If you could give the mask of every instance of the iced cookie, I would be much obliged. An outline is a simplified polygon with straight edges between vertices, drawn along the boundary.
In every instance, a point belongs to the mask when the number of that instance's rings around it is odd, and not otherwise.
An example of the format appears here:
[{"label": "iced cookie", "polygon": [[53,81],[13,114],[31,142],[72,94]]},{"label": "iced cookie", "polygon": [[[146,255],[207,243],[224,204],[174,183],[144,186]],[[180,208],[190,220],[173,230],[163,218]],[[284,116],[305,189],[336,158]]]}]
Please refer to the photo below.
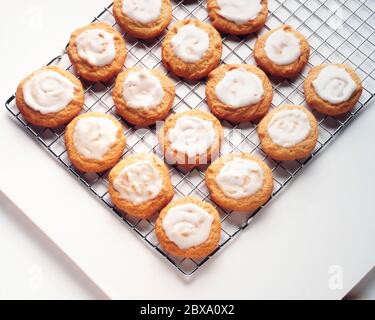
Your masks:
[{"label": "iced cookie", "polygon": [[177,22],[166,35],[162,45],[162,59],[165,66],[178,76],[188,79],[195,80],[206,77],[211,71],[217,67],[220,62],[222,51],[222,40],[219,33],[210,25],[195,19],[188,19]]},{"label": "iced cookie", "polygon": [[215,250],[218,246],[221,235],[221,223],[219,215],[217,211],[211,204],[204,202],[192,197],[185,197],[177,200],[171,203],[165,208],[161,212],[156,222],[156,235],[162,247],[170,254],[174,256],[197,259],[206,257]]},{"label": "iced cookie", "polygon": [[174,114],[168,117],[163,126],[158,133],[159,141],[167,162],[171,164],[176,164],[188,170],[201,165],[207,164],[219,154],[221,142],[223,138],[223,129],[219,120],[209,113],[198,110],[190,110],[190,111]]},{"label": "iced cookie", "polygon": [[119,32],[106,23],[96,22],[77,30],[72,33],[67,51],[71,61],[77,72],[85,79],[91,81],[105,81],[109,80],[118,74],[121,70],[124,64],[127,54],[124,40]]},{"label": "iced cookie", "polygon": [[272,172],[265,162],[250,154],[242,154],[238,153],[224,156],[215,161],[206,171],[206,183],[213,201],[224,208],[240,212],[247,212],[255,210],[262,206],[271,197],[273,189],[273,181]]},{"label": "iced cookie", "polygon": [[322,113],[329,115],[337,115],[345,113],[353,109],[362,94],[362,87],[361,80],[353,69],[346,65],[338,64],[336,65],[323,65],[317,66],[311,69],[306,79],[305,78],[304,90],[307,103],[313,108]]},{"label": "iced cookie", "polygon": [[272,86],[268,78],[264,72],[258,68],[251,65],[243,64],[241,65],[222,65],[210,73],[206,86],[206,90],[207,102],[211,110],[218,118],[236,123],[250,121],[261,118],[267,113],[272,102],[273,94]]},{"label": "iced cookie", "polygon": [[172,8],[170,0],[115,0],[113,6],[113,14],[119,26],[126,32],[135,38],[146,39],[157,37],[165,30],[172,20]]},{"label": "iced cookie", "polygon": [[230,34],[243,35],[258,31],[259,29],[263,27],[267,19],[268,13],[268,0],[208,0],[207,5],[209,16],[214,27],[221,32]]},{"label": "iced cookie", "polygon": [[314,149],[317,142],[318,134],[318,127],[317,122],[312,113],[302,106],[292,105],[284,105],[275,109],[266,115],[260,123],[258,127],[258,134],[261,141],[262,150],[272,158],[280,161],[300,159],[309,156]]},{"label": "iced cookie", "polygon": [[159,158],[152,154],[138,154],[127,157],[115,166],[111,171],[109,175],[109,192],[112,200],[116,207],[129,215],[144,219],[148,218],[166,206],[172,200],[174,193],[168,169],[164,163]]},{"label": "iced cookie", "polygon": [[173,83],[168,77],[158,70],[151,70],[136,68],[132,68],[124,71],[117,77],[115,86],[113,90],[113,98],[118,112],[125,120],[134,125],[143,127],[151,125],[166,118],[173,104],[175,96],[175,88]]},{"label": "iced cookie", "polygon": [[258,38],[254,50],[254,57],[258,66],[268,73],[277,77],[292,78],[299,74],[308,62],[310,54],[310,48],[307,39],[299,32],[288,25],[282,25],[282,26],[267,32]]},{"label": "iced cookie", "polygon": [[126,141],[121,123],[112,116],[95,112],[89,112],[81,115],[74,119],[67,127],[65,134],[65,142],[69,158],[74,166],[81,171],[86,172],[103,172],[113,167],[120,159],[125,149]]},{"label": "iced cookie", "polygon": [[23,80],[19,85],[16,94],[16,103],[21,113],[27,121],[33,125],[52,128],[61,126],[69,122],[79,114],[82,109],[84,101],[84,90],[80,81],[73,75],[69,72],[54,66],[50,66],[41,69],[33,73]]}]

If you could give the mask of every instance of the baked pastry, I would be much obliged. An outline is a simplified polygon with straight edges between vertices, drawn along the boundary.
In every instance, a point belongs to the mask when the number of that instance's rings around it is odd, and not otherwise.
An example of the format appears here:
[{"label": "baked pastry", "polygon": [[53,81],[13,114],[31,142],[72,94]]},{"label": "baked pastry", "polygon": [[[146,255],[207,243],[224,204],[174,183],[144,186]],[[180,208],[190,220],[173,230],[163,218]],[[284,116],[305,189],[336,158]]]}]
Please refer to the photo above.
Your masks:
[{"label": "baked pastry", "polygon": [[119,26],[126,32],[135,38],[148,39],[159,36],[167,27],[170,23],[172,19],[172,6],[170,0],[115,0],[113,6],[113,14]]},{"label": "baked pastry", "polygon": [[219,120],[209,113],[198,110],[191,110],[185,112],[173,114],[167,118],[162,128],[158,131],[158,135],[161,147],[165,157],[166,162],[172,164],[176,164],[188,170],[198,166],[210,163],[219,153],[221,144],[223,137],[223,129]]},{"label": "baked pastry", "polygon": [[310,155],[316,145],[318,136],[318,127],[317,122],[312,113],[302,106],[294,105],[285,105],[277,108],[267,114],[259,124],[258,129],[258,134],[261,141],[262,150],[268,155],[274,159],[282,161],[287,160],[292,160],[304,158]]},{"label": "baked pastry", "polygon": [[135,67],[124,71],[117,77],[115,86],[113,90],[113,98],[118,112],[125,120],[134,125],[143,127],[151,125],[164,119],[168,114],[173,104],[175,97],[175,88],[173,83],[168,77],[158,70],[148,70]]},{"label": "baked pastry", "polygon": [[108,24],[101,22],[96,22],[84,27],[80,28],[72,33],[67,51],[69,57],[77,72],[85,79],[91,81],[105,81],[109,80],[118,74],[122,69],[127,55],[125,43],[120,33]]},{"label": "baked pastry", "polygon": [[221,223],[219,215],[216,209],[210,204],[192,197],[185,197],[177,200],[171,203],[165,208],[161,212],[156,222],[155,231],[160,244],[169,254],[180,257],[197,259],[206,257],[214,251],[218,246],[221,235]]},{"label": "baked pastry", "polygon": [[125,213],[138,218],[143,219],[148,218],[166,206],[173,198],[174,192],[170,177],[169,172],[165,164],[156,156],[152,154],[137,154],[125,158],[112,169],[109,175],[109,192],[112,200],[116,207]]},{"label": "baked pastry", "polygon": [[222,40],[219,33],[210,25],[195,19],[186,19],[178,22],[169,30],[162,44],[162,59],[165,66],[178,76],[188,79],[193,80],[204,78],[214,69],[219,65],[222,53]]},{"label": "baked pastry", "polygon": [[112,116],[96,112],[90,112],[81,115],[74,119],[67,127],[65,134],[65,142],[69,158],[74,166],[78,169],[84,172],[102,172],[111,168],[120,160],[125,148],[126,140],[121,123]]},{"label": "baked pastry", "polygon": [[230,121],[234,123],[244,122],[254,120],[262,117],[267,113],[272,102],[273,94],[272,86],[268,78],[264,72],[258,68],[254,66],[246,64],[234,65],[222,65],[210,73],[206,86],[207,103],[214,115],[221,119]]},{"label": "baked pastry", "polygon": [[292,78],[298,75],[303,69],[309,60],[310,52],[310,48],[307,39],[299,32],[288,25],[283,25],[275,29],[269,31],[259,37],[256,42],[254,50],[254,57],[258,66],[268,73],[277,77]]},{"label": "baked pastry", "polygon": [[221,32],[230,34],[243,35],[255,32],[262,28],[267,20],[268,12],[268,0],[235,0],[237,1],[229,0],[208,0],[207,2],[208,14],[214,27]]},{"label": "baked pastry", "polygon": [[307,103],[313,108],[322,113],[329,115],[337,115],[345,113],[353,109],[360,97],[363,91],[361,80],[353,69],[346,65],[340,64],[334,65],[320,65],[311,69],[304,83],[304,90]]},{"label": "baked pastry", "polygon": [[54,66],[49,66],[34,72],[23,80],[22,80],[17,89],[16,96],[16,102],[19,110],[26,120],[33,125],[52,128],[61,126],[69,122],[79,114],[82,109],[84,102],[84,90],[80,81],[74,75],[69,72]]},{"label": "baked pastry", "polygon": [[218,159],[207,169],[205,178],[212,200],[223,208],[240,212],[247,212],[255,210],[262,206],[271,197],[273,189],[273,181],[272,172],[265,162],[250,154],[241,153],[227,155]]}]

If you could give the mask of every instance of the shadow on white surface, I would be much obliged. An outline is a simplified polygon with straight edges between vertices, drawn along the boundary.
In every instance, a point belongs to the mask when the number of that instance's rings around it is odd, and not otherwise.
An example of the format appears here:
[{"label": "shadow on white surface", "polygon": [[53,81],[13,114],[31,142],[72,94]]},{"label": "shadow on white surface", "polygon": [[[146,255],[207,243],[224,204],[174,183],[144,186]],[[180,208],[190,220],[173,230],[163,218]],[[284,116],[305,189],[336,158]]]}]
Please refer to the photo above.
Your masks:
[{"label": "shadow on white surface", "polygon": [[352,290],[344,299],[349,300],[357,300],[361,299],[368,300],[375,300],[375,268],[373,268]]},{"label": "shadow on white surface", "polygon": [[[7,299],[109,299],[106,295],[37,227],[26,217],[18,207],[14,204],[0,190],[0,220],[2,220],[2,227],[8,227],[4,232],[14,232],[13,228],[23,234],[18,236],[15,232],[16,243],[8,244],[2,244],[0,255],[6,256],[2,264],[2,270],[3,274],[0,278],[4,277],[8,278],[0,280],[0,299]],[[29,258],[22,252],[23,257],[22,261],[17,257],[18,253],[13,251],[18,246],[22,246],[23,250],[28,250]],[[39,251],[45,254],[47,262],[40,258],[34,251]],[[45,290],[46,286],[50,287],[56,286],[52,296],[50,290]],[[54,268],[47,266],[52,263],[58,266]],[[60,272],[58,274],[50,273],[51,270]],[[23,269],[23,273],[16,269]],[[27,260],[25,268],[24,260]],[[23,242],[31,242],[26,244]]]}]

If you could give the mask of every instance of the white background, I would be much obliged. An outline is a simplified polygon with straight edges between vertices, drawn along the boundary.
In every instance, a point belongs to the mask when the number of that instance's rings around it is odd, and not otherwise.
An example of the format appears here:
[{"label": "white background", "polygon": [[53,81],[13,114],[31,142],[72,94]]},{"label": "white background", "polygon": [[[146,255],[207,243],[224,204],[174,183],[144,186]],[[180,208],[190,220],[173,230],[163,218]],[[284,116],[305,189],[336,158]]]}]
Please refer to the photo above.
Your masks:
[{"label": "white background", "polygon": [[[28,214],[28,218],[0,194],[0,298],[102,298],[107,297],[85,274],[92,278],[111,297],[124,298],[341,298],[375,265],[375,223],[373,193],[375,175],[373,169],[375,127],[372,120],[375,116],[375,110],[369,106],[321,156],[309,166],[283,194],[257,218],[250,227],[203,268],[194,279],[184,279],[177,275],[166,262],[150,250],[118,220],[101,207],[36,144],[17,127],[5,111],[1,110],[0,124],[1,132],[0,187]],[[4,101],[25,75],[38,68],[59,52],[67,41],[71,30],[87,23],[108,2],[101,0],[72,1],[21,0],[0,3],[0,38],[2,81],[0,100]],[[343,272],[343,289],[330,291],[328,284],[330,266],[341,265]],[[28,219],[34,220],[67,254],[64,253]],[[371,290],[360,291],[364,297],[372,296]]]}]

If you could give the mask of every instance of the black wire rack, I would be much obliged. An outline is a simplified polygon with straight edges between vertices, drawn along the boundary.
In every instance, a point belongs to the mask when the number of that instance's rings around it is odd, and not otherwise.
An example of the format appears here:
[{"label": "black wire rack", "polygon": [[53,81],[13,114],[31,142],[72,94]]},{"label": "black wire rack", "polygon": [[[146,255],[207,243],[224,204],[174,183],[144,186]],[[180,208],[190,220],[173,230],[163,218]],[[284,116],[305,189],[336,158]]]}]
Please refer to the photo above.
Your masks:
[{"label": "black wire rack", "polygon": [[[234,125],[225,121],[223,123],[225,134],[221,155],[239,151],[253,153],[264,159],[273,171],[275,185],[272,198],[262,208],[247,214],[237,214],[223,209],[213,204],[219,211],[222,222],[222,235],[219,246],[215,252],[202,260],[182,259],[168,255],[159,245],[155,235],[154,227],[156,217],[146,220],[138,220],[123,214],[113,206],[108,193],[108,173],[100,174],[86,174],[78,171],[71,165],[65,148],[64,137],[65,128],[47,129],[33,126],[27,123],[18,111],[13,94],[6,103],[6,107],[32,137],[38,140],[45,149],[70,172],[109,209],[121,217],[125,223],[153,248],[185,275],[191,275],[251,223],[252,218],[280,192],[368,103],[373,98],[375,91],[375,29],[374,0],[269,0],[269,19],[260,34],[281,24],[290,24],[306,36],[312,49],[309,64],[294,81],[271,79],[274,89],[273,109],[283,103],[296,104],[304,104],[303,83],[308,71],[315,65],[326,63],[344,63],[354,68],[362,80],[364,88],[363,94],[354,110],[338,117],[325,116],[313,111],[319,123],[319,136],[316,148],[308,158],[295,161],[277,162],[266,156],[261,149],[256,131],[257,123]],[[172,112],[180,112],[196,108],[209,111],[205,99],[205,82],[186,82],[167,72],[161,61],[161,46],[164,35],[152,41],[139,41],[123,33],[128,49],[128,56],[124,67],[140,66],[150,69],[158,68],[170,76],[176,86],[176,97]],[[156,136],[156,128],[137,129],[124,122],[116,113],[111,95],[114,82],[106,82],[90,83],[83,81],[86,97],[84,111],[94,111],[112,114],[124,124],[127,146],[124,156],[141,152],[152,152],[162,156]],[[177,198],[191,195],[210,202],[209,193],[204,182],[204,172],[199,169],[187,172],[171,166],[170,173]],[[254,64],[253,50],[257,35],[250,35],[244,37],[224,36],[222,63],[247,63]],[[173,9],[173,22],[187,18],[196,18],[203,21],[209,21],[205,1],[172,1]],[[92,21],[106,21],[121,32],[113,18],[111,3]],[[52,60],[48,65],[55,64],[76,74],[64,50],[62,54]]]}]

